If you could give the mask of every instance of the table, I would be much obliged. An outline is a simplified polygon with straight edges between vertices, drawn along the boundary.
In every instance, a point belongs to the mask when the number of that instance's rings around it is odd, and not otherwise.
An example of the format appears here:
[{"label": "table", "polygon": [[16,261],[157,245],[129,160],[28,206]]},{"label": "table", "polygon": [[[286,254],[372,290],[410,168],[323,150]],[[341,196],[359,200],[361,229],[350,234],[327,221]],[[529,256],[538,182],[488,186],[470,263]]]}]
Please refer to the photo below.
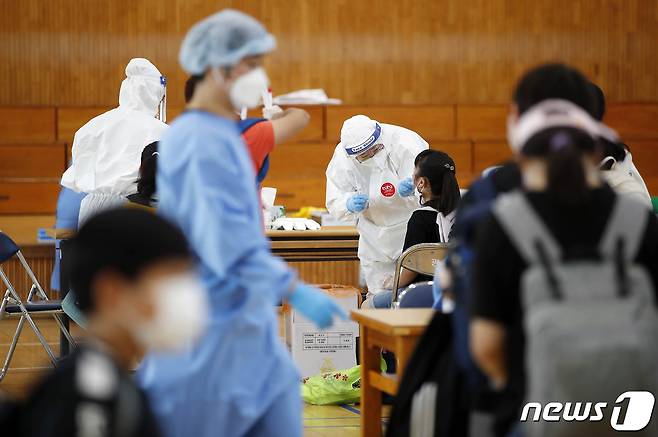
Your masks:
[{"label": "table", "polygon": [[[361,386],[361,435],[369,437],[382,435],[381,418],[381,391],[393,395],[397,394],[398,384],[400,379],[420,337],[436,311],[429,309],[369,309],[352,311],[351,316],[360,326]],[[380,352],[382,348],[386,349],[394,353],[397,359],[397,365],[396,376],[382,374],[380,370]]]},{"label": "table", "polygon": [[[327,283],[359,286],[358,240],[359,234],[355,227],[336,227],[328,226],[316,231],[267,231],[266,235],[270,239],[272,252],[286,261],[297,271],[300,278],[309,283]],[[55,239],[60,240],[60,277],[62,292],[57,296],[50,294],[52,298],[64,298],[69,288],[69,283],[66,271],[68,240],[74,236],[75,230],[51,228],[56,219],[53,215],[0,215],[0,228],[16,241],[43,286],[49,290],[50,274],[53,268],[55,251],[53,243],[41,244],[36,241],[38,228],[46,228],[46,234]],[[11,281],[21,290],[29,288],[30,284],[17,263],[10,262],[5,266]],[[60,354],[64,357],[68,352],[68,343],[63,336],[60,342]],[[64,321],[68,326],[68,318],[63,316]]]}]

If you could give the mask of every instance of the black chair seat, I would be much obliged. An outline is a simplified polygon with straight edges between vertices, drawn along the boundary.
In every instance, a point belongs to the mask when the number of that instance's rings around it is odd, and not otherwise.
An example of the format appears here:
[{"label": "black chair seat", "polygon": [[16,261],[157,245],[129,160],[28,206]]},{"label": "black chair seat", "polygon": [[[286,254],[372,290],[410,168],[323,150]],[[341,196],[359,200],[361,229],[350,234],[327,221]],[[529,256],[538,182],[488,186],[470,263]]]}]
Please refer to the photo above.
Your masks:
[{"label": "black chair seat", "polygon": [[[61,300],[50,300],[48,301],[42,301],[29,303],[25,303],[25,307],[27,311],[31,313],[47,311],[55,311],[62,310]],[[20,305],[7,305],[5,309],[6,313],[12,314],[21,313]]]}]

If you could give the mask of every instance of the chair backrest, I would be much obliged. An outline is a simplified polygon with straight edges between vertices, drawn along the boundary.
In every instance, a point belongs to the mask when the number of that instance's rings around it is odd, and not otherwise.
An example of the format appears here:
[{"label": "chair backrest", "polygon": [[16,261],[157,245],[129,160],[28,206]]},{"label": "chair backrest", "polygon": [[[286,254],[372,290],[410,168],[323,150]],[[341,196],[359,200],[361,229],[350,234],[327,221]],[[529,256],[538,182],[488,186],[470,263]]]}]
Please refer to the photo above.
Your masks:
[{"label": "chair backrest", "polygon": [[13,240],[3,232],[0,232],[0,264],[3,263],[13,257],[19,250],[19,248]]},{"label": "chair backrest", "polygon": [[422,243],[411,247],[404,251],[397,260],[394,280],[393,285],[393,301],[397,301],[397,291],[399,284],[399,278],[401,267],[419,274],[433,276],[437,262],[445,259],[448,253],[449,245],[445,243]]}]

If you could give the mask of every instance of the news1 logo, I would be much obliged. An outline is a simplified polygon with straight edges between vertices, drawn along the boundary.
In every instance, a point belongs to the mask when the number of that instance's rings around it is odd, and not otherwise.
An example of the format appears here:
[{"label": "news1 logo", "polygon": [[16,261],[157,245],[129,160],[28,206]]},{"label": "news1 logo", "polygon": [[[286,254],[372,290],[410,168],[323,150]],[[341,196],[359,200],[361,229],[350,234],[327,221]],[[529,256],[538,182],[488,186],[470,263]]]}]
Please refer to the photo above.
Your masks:
[{"label": "news1 logo", "polygon": [[[557,422],[561,421],[570,422],[582,422],[586,421],[598,422],[603,420],[608,406],[606,402],[550,402],[545,405],[537,402],[529,402],[523,408],[520,421],[525,422],[529,421],[536,422],[542,420],[548,422]],[[627,391],[617,398],[613,407],[610,419],[610,424],[613,429],[619,431],[640,431],[648,425],[651,419],[655,403],[655,398],[653,394],[647,391]]]}]

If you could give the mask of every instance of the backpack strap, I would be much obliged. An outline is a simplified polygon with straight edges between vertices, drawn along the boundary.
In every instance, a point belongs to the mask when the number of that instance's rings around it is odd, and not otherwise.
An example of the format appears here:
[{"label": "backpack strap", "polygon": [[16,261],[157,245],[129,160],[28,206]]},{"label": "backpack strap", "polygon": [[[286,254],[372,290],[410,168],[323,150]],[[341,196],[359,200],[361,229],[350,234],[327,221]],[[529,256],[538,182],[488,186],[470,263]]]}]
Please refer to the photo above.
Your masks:
[{"label": "backpack strap", "polygon": [[563,295],[553,266],[561,261],[562,251],[560,247],[521,191],[518,190],[502,196],[494,203],[493,212],[510,240],[528,264],[541,266],[545,273],[551,295],[555,300],[561,300]]},{"label": "backpack strap", "polygon": [[619,255],[618,253],[620,241],[623,243],[623,261],[629,263],[635,259],[640,248],[643,236],[645,232],[649,217],[646,207],[634,200],[623,195],[617,195],[614,206],[599,245],[599,252],[603,258],[611,259]]},{"label": "backpack strap", "polygon": [[493,213],[512,243],[525,261],[529,264],[543,264],[548,261],[555,263],[561,259],[562,251],[560,247],[521,191],[513,191],[499,197],[493,207]]}]

